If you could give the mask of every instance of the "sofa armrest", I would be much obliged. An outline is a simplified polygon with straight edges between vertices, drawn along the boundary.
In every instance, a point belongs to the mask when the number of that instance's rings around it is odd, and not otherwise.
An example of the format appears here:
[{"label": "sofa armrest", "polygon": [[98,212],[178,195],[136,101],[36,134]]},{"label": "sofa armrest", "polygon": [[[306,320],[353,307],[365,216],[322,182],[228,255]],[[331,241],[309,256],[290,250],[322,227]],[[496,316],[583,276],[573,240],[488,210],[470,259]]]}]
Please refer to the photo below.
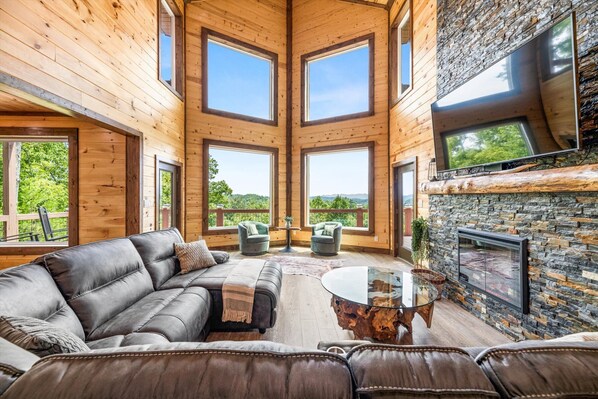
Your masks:
[{"label": "sofa armrest", "polygon": [[24,349],[21,348],[2,338],[0,338],[0,396],[22,375],[28,371],[40,358]]},{"label": "sofa armrest", "polygon": [[240,224],[238,224],[238,229],[239,241],[240,241],[246,242],[248,236],[248,232],[246,227],[244,225]]}]

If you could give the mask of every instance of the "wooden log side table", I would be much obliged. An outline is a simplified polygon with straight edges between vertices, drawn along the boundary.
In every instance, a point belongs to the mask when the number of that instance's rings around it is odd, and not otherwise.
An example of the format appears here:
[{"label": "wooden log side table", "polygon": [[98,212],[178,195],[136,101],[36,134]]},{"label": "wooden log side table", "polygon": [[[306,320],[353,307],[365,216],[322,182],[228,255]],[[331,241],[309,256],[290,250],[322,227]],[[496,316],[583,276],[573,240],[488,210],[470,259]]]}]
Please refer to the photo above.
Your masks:
[{"label": "wooden log side table", "polygon": [[298,231],[302,229],[298,227],[287,226],[283,226],[281,227],[276,227],[278,231],[279,230],[286,230],[286,245],[282,250],[281,248],[280,252],[287,253],[296,252],[291,246],[291,231]]},{"label": "wooden log side table", "polygon": [[409,345],[413,343],[412,332],[412,321],[416,314],[420,315],[426,323],[427,327],[431,327],[434,303],[438,296],[438,291],[431,283],[411,273],[371,267],[348,267],[338,268],[326,273],[322,278],[322,286],[332,294],[331,305],[337,316],[339,327],[353,331],[356,339],[370,339],[378,342]]}]

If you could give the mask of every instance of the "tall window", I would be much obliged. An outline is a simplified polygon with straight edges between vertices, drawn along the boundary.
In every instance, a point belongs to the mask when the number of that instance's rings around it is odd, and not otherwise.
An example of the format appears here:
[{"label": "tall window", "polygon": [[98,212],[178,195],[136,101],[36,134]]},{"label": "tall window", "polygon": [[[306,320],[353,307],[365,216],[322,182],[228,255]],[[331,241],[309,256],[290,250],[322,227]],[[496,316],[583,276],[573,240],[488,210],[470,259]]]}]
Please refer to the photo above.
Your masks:
[{"label": "tall window", "polygon": [[373,142],[348,145],[316,148],[302,150],[302,178],[303,184],[302,203],[302,226],[311,226],[317,223],[329,221],[341,222],[345,230],[349,232],[373,232],[373,150],[374,146]]},{"label": "tall window", "polygon": [[278,150],[274,148],[247,145],[216,141],[204,140],[204,183],[207,187],[204,198],[204,233],[223,231],[230,232],[237,231],[237,224],[242,221],[249,220],[270,224],[274,224],[277,211],[277,185],[276,181],[278,158]]},{"label": "tall window", "polygon": [[183,92],[183,41],[182,19],[181,14],[173,0],[158,0],[159,18],[158,17],[159,28],[158,46],[159,56],[159,79],[177,95],[181,96]]},{"label": "tall window", "polygon": [[55,245],[67,245],[69,241],[76,244],[76,237],[69,237],[69,233],[76,230],[70,228],[71,217],[78,215],[71,207],[76,203],[76,182],[71,180],[71,170],[76,167],[76,132],[64,135],[54,134],[43,135],[39,133],[30,136],[24,135],[5,136],[0,139],[0,159],[2,163],[0,170],[0,185],[3,194],[0,203],[0,246],[41,245],[45,242],[51,242]]},{"label": "tall window", "polygon": [[396,101],[412,87],[412,24],[410,0],[406,0],[395,20],[391,28],[391,95],[392,101]]},{"label": "tall window", "polygon": [[302,66],[302,101],[301,124],[305,126],[373,115],[374,111],[373,102],[374,93],[373,78],[374,36],[371,34],[301,56]]},{"label": "tall window", "polygon": [[202,53],[203,71],[202,82],[203,98],[202,102],[203,112],[234,118],[273,125],[277,125],[277,104],[278,58],[277,54],[255,46],[204,28],[202,32]]}]

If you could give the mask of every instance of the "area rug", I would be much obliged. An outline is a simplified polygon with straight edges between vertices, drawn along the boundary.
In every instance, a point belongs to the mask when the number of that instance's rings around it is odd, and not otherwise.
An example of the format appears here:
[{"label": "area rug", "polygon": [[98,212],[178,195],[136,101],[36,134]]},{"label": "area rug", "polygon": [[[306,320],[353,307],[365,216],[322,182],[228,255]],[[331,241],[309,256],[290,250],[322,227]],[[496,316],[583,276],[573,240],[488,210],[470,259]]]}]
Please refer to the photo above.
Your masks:
[{"label": "area rug", "polygon": [[343,261],[339,259],[324,259],[295,256],[287,256],[275,255],[267,259],[270,261],[276,262],[281,265],[284,274],[304,275],[321,279],[322,275],[334,268],[343,267]]}]

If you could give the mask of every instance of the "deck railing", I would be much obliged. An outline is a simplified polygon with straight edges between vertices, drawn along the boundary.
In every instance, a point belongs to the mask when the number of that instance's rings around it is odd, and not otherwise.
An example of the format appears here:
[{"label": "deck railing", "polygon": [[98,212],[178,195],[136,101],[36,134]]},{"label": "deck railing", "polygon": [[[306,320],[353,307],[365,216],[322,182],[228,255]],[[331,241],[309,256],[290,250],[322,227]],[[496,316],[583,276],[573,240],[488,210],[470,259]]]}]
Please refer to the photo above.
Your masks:
[{"label": "deck railing", "polygon": [[[216,227],[224,227],[224,215],[228,213],[241,214],[266,214],[271,211],[268,209],[231,209],[218,207],[214,209],[209,209],[209,214],[216,214]],[[356,213],[356,227],[364,227],[364,214],[368,213],[368,209],[366,208],[337,209],[318,209],[310,208],[309,213],[330,213],[335,214]]]},{"label": "deck railing", "polygon": [[[23,221],[39,221],[39,213],[30,213],[28,214],[17,214],[16,217],[9,215],[0,215],[0,234],[2,237],[11,236],[18,235],[19,231],[18,222]],[[64,218],[68,218],[70,212],[53,212],[48,214],[48,219]],[[16,224],[14,223],[16,220]]]}]

